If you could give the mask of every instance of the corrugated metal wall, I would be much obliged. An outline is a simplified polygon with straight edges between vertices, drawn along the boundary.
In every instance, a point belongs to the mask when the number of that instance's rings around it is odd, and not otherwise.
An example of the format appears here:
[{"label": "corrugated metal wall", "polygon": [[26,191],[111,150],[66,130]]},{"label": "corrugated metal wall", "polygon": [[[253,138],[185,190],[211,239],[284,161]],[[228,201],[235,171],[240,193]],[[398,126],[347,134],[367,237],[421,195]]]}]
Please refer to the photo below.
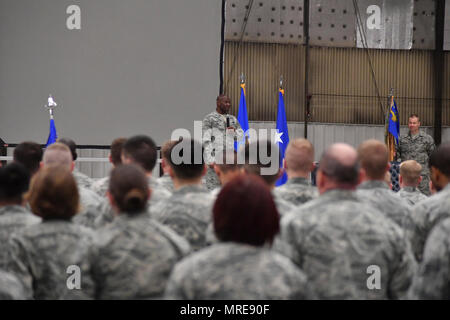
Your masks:
[{"label": "corrugated metal wall", "polygon": [[[239,97],[239,75],[243,71],[247,79],[247,104],[250,121],[276,121],[278,79],[280,75],[284,76],[286,93],[285,100],[288,121],[304,121],[304,58],[305,50],[302,46],[274,44],[243,43],[239,46],[237,42],[226,42],[224,74],[225,90],[233,102],[233,113],[237,113]],[[313,96],[311,103],[312,117],[313,122],[359,124],[380,124],[384,122],[379,99],[376,92],[365,49],[314,47],[310,49],[309,82],[309,91]],[[408,115],[415,112],[421,116],[422,125],[432,126],[434,121],[433,52],[424,50],[369,50],[381,98],[381,103],[386,106],[390,88],[394,88],[402,125],[406,124]],[[443,125],[450,125],[450,53],[446,52],[445,60],[444,103]]]}]

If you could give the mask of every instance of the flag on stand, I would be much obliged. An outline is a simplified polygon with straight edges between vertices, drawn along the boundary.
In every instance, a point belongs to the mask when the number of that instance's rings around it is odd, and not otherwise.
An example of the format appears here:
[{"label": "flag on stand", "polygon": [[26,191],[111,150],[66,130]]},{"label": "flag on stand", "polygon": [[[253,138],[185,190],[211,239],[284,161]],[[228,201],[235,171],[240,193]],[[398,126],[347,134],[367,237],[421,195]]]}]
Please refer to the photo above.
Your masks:
[{"label": "flag on stand", "polygon": [[238,114],[237,119],[241,127],[244,132],[244,136],[242,140],[240,141],[236,141],[235,144],[235,150],[238,152],[241,145],[244,144],[245,146],[246,138],[248,135],[249,124],[248,123],[248,117],[246,104],[245,89],[245,83],[241,83],[241,87],[240,98]]},{"label": "flag on stand", "polygon": [[[389,114],[388,129],[387,144],[389,151],[390,158],[389,161],[394,161],[395,149],[395,144],[398,144],[400,133],[399,115],[394,96],[391,96],[391,100]],[[394,141],[395,138],[395,143]]]},{"label": "flag on stand", "polygon": [[[280,154],[280,168],[282,167],[286,149],[289,143],[289,137],[288,128],[285,109],[284,98],[284,91],[280,86],[279,92],[279,96],[277,118],[276,127],[277,131],[275,143],[278,145]],[[286,183],[287,179],[287,174],[284,172],[280,179],[276,182],[276,186],[280,186]]]},{"label": "flag on stand", "polygon": [[50,130],[48,138],[46,145],[46,147],[47,147],[52,144],[56,142],[57,138],[57,134],[55,124],[53,117],[50,120]]}]

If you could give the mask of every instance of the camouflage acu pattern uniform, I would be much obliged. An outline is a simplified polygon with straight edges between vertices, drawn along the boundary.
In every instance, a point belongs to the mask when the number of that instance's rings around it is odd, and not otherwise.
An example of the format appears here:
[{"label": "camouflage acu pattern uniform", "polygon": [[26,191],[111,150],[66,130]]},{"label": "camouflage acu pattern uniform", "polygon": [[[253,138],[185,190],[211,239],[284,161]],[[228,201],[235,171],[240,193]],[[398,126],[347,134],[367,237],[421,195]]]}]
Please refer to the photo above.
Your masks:
[{"label": "camouflage acu pattern uniform", "polygon": [[102,214],[102,210],[104,210],[107,200],[105,197],[101,197],[93,191],[89,189],[83,187],[79,187],[80,203],[80,212],[72,219],[76,223],[90,228],[94,228],[95,220]]},{"label": "camouflage acu pattern uniform", "polygon": [[163,224],[166,225],[188,240],[193,250],[198,250],[206,245],[205,235],[208,225],[212,220],[212,208],[214,201],[209,192],[201,186],[195,185],[184,186],[173,192],[172,196],[165,201],[161,202],[151,209],[151,216]]},{"label": "camouflage acu pattern uniform", "polygon": [[93,191],[97,194],[102,197],[105,197],[109,187],[109,181],[110,177],[108,176],[95,181],[92,185],[91,188],[92,192]]},{"label": "camouflage acu pattern uniform", "polygon": [[7,252],[8,240],[11,234],[21,229],[34,224],[40,223],[41,219],[30,212],[29,210],[22,206],[16,205],[6,206],[0,208],[0,269],[5,267],[5,264],[7,260]]},{"label": "camouflage acu pattern uniform", "polygon": [[[55,300],[62,299],[89,299],[93,297],[94,289],[92,279],[90,275],[89,251],[92,245],[93,235],[90,230],[69,221],[53,220],[40,223],[21,230],[11,236],[8,251],[7,271],[16,275],[27,291],[33,291],[33,297],[40,300],[45,299]],[[70,290],[67,285],[69,281],[70,272],[70,266],[77,266],[80,270],[81,290]]]},{"label": "camouflage acu pattern uniform", "polygon": [[129,215],[123,212],[109,225],[99,230],[95,238],[95,243],[92,258],[92,273],[96,286],[96,299],[155,299],[162,298],[170,273],[175,263],[188,253],[190,249],[188,242],[179,236],[175,232],[153,220],[145,213]]},{"label": "camouflage acu pattern uniform", "polygon": [[88,188],[88,189],[92,187],[93,181],[92,179],[75,168],[72,172],[73,175],[76,181],[78,186],[81,187]]},{"label": "camouflage acu pattern uniform", "polygon": [[[215,159],[219,152],[225,152],[225,150],[234,150],[234,142],[242,140],[244,136],[244,133],[237,119],[232,115],[223,115],[215,111],[205,117],[202,124],[203,137],[203,141],[206,157],[205,161],[208,165],[214,163]],[[208,168],[206,176],[206,186],[209,191],[221,185],[218,179],[217,176],[212,168]],[[226,133],[227,124],[226,120],[227,116],[229,119],[230,126],[236,129],[234,133]]]},{"label": "camouflage acu pattern uniform", "polygon": [[312,186],[310,182],[306,178],[291,178],[283,185],[279,187],[275,188],[274,194],[279,197],[297,206],[302,204],[308,201],[318,197],[318,191],[316,187]]},{"label": "camouflage acu pattern uniform", "polygon": [[396,146],[396,153],[397,161],[416,160],[422,167],[422,181],[419,186],[419,190],[423,193],[428,196],[430,195],[429,185],[430,177],[430,170],[428,166],[428,161],[431,154],[435,148],[434,140],[431,136],[419,130],[419,133],[415,135],[408,134],[400,138],[398,146]]},{"label": "camouflage acu pattern uniform", "polygon": [[411,240],[413,251],[418,261],[422,261],[423,250],[428,236],[434,226],[442,220],[450,216],[450,183],[444,189],[425,200],[415,205],[412,209],[412,216],[414,223],[414,227],[412,231]]},{"label": "camouflage acu pattern uniform", "polygon": [[31,299],[33,293],[29,292],[26,292],[20,282],[14,275],[1,270],[0,271],[0,300],[22,300]]},{"label": "camouflage acu pattern uniform", "polygon": [[172,193],[174,191],[174,187],[173,182],[171,178],[168,174],[164,174],[164,175],[158,178],[157,181],[158,184],[166,189],[170,192]]},{"label": "camouflage acu pattern uniform", "polygon": [[[149,177],[149,187],[151,190],[151,195],[150,199],[147,204],[147,211],[150,212],[154,206],[155,206],[160,202],[167,200],[171,195],[169,191],[162,187],[157,183],[153,177]],[[96,229],[103,227],[109,223],[113,221],[116,215],[113,209],[108,201],[104,201],[100,210],[100,215],[96,217],[93,224],[93,228]]]},{"label": "camouflage acu pattern uniform", "polygon": [[402,188],[401,188],[399,192],[397,193],[399,196],[407,201],[409,205],[413,206],[419,202],[428,198],[428,197],[418,190],[416,187],[407,186]]},{"label": "camouflage acu pattern uniform", "polygon": [[229,242],[230,243],[220,243],[204,249],[186,258],[176,265],[168,283],[165,297],[168,299],[229,300],[233,299],[242,300],[291,299],[311,299],[315,298],[307,283],[307,279],[303,272],[299,269],[287,258],[269,249],[265,248]]},{"label": "camouflage acu pattern uniform", "polygon": [[416,299],[450,299],[450,219],[448,218],[439,223],[432,231],[426,243],[423,260],[415,277],[410,292],[409,298]]},{"label": "camouflage acu pattern uniform", "polygon": [[[403,297],[409,288],[415,269],[415,263],[409,243],[404,237],[403,230],[379,211],[359,200],[354,191],[340,190],[329,190],[316,199],[309,201],[281,219],[281,234],[275,241],[274,248],[286,254],[305,272],[320,299],[397,299]],[[369,290],[368,285],[368,266],[375,266],[379,267],[381,288],[377,290]]]},{"label": "camouflage acu pattern uniform", "polygon": [[411,208],[407,202],[391,190],[384,181],[366,181],[359,185],[356,193],[358,198],[372,206],[391,219],[406,231],[412,230],[413,226],[413,222],[411,218]]},{"label": "camouflage acu pattern uniform", "polygon": [[277,194],[273,191],[272,192],[272,196],[276,207],[279,214],[280,218],[284,215],[292,211],[295,207],[292,203],[287,201],[282,198]]}]

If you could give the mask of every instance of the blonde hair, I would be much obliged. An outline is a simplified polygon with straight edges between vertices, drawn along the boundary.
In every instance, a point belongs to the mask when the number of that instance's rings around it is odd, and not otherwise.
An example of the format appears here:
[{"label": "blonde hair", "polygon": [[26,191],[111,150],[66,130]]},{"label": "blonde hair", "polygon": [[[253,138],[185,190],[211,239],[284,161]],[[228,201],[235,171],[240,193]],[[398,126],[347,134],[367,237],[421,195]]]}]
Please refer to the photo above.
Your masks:
[{"label": "blonde hair", "polygon": [[288,170],[307,172],[311,171],[313,160],[314,162],[314,148],[312,144],[307,140],[302,138],[298,138],[290,142],[286,150],[286,153],[285,157]]},{"label": "blonde hair", "polygon": [[43,158],[43,162],[45,166],[53,165],[64,166],[70,170],[73,161],[72,154],[68,146],[64,144],[60,143],[54,143],[47,148],[44,153]]},{"label": "blonde hair", "polygon": [[403,180],[406,185],[414,186],[418,186],[418,181],[421,175],[422,167],[417,161],[413,160],[409,160],[402,162],[400,166],[400,175],[402,176]]},{"label": "blonde hair", "polygon": [[368,178],[370,179],[379,180],[384,179],[389,159],[388,149],[387,149],[386,145],[379,141],[374,139],[370,139],[360,144],[358,148],[358,156],[361,166],[365,171]]}]

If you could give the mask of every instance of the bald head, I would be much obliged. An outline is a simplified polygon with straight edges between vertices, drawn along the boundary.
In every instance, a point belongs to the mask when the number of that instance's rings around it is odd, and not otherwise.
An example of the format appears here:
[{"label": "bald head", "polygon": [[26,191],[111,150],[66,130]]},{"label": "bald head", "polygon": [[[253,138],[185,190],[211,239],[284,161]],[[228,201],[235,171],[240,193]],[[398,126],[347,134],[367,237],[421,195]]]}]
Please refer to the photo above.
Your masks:
[{"label": "bald head", "polygon": [[368,179],[373,180],[384,180],[385,174],[388,169],[389,157],[388,149],[385,144],[377,140],[372,139],[364,142],[358,147],[358,156],[361,166],[364,170]]},{"label": "bald head", "polygon": [[314,155],[314,147],[308,140],[301,138],[294,140],[290,142],[286,150],[285,157],[286,165],[286,169],[289,174],[307,174],[311,171],[313,167]]},{"label": "bald head", "polygon": [[359,181],[359,171],[358,156],[356,150],[350,145],[342,143],[337,143],[329,147],[324,153],[320,162],[319,172],[334,183],[338,187],[355,187]]},{"label": "bald head", "polygon": [[414,160],[409,160],[402,162],[400,166],[400,173],[402,180],[402,184],[405,186],[410,186],[417,187],[419,184],[421,175],[422,167],[419,163]]},{"label": "bald head", "polygon": [[55,143],[48,147],[45,151],[43,157],[43,166],[51,166],[56,165],[65,167],[72,171],[73,165],[72,155],[69,147],[64,144],[60,143]]}]

